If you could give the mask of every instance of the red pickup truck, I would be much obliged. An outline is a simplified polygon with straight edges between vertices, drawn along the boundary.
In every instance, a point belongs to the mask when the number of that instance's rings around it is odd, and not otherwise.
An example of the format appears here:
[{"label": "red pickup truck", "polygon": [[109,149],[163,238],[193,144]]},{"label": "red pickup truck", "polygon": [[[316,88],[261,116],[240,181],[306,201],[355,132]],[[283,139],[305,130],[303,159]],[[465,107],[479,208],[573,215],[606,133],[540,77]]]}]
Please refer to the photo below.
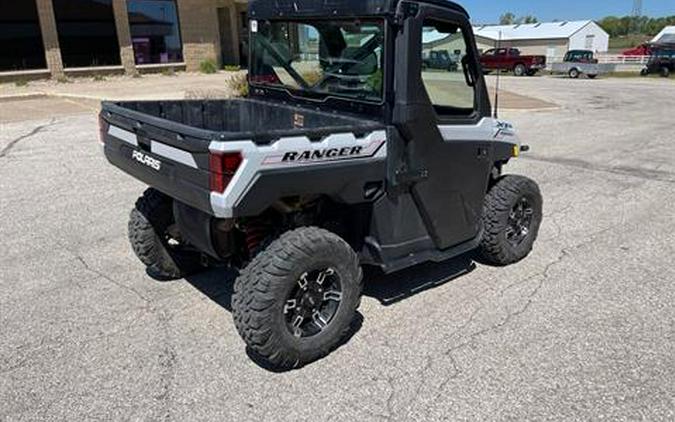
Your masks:
[{"label": "red pickup truck", "polygon": [[515,76],[534,76],[537,72],[546,68],[546,56],[521,55],[519,50],[514,48],[498,48],[486,51],[481,57],[480,61],[483,68],[486,73],[493,71],[512,71]]}]

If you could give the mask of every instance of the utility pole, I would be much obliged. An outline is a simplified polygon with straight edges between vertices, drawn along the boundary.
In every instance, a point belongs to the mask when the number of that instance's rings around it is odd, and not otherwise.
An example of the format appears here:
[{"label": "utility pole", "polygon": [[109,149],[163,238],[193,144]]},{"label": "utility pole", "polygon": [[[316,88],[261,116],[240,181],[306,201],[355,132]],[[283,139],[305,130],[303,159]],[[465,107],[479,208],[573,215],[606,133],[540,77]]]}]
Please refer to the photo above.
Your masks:
[{"label": "utility pole", "polygon": [[633,29],[632,27],[634,33],[640,33],[642,28],[642,24],[641,19],[643,15],[643,7],[642,9],[643,4],[642,0],[634,0],[633,5],[632,15],[633,21]]}]

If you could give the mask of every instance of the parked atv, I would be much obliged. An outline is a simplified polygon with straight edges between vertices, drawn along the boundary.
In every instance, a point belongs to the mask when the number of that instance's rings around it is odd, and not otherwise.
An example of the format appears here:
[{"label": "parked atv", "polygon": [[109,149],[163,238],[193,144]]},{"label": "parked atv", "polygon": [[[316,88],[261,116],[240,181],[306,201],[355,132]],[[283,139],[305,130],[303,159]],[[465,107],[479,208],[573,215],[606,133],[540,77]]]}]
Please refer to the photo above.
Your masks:
[{"label": "parked atv", "polygon": [[[542,220],[542,197],[536,183],[526,177],[502,174],[505,165],[523,151],[510,124],[493,117],[468,14],[462,7],[446,0],[331,0],[329,9],[323,0],[285,1],[252,0],[249,7],[251,42],[248,98],[218,101],[160,101],[103,103],[100,121],[106,158],[118,168],[150,186],[130,214],[129,237],[133,251],[154,276],[168,279],[184,277],[217,262],[239,270],[232,305],[235,326],[250,349],[278,368],[295,368],[328,354],[345,338],[359,305],[363,286],[362,266],[375,266],[388,273],[431,261],[443,261],[475,250],[481,262],[502,267],[520,261],[531,252]],[[456,72],[427,72],[422,69],[423,33],[458,44],[461,60]]]}]

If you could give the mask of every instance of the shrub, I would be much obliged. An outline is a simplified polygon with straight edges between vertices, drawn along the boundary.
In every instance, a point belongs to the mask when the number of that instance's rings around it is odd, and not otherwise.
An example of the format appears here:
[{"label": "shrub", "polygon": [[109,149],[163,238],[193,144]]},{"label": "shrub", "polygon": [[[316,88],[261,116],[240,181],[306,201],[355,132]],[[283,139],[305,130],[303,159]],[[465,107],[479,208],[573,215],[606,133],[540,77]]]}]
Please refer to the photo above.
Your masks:
[{"label": "shrub", "polygon": [[212,74],[216,73],[218,69],[215,61],[210,59],[209,60],[205,60],[201,62],[199,68],[201,73],[208,74]]},{"label": "shrub", "polygon": [[223,68],[223,70],[231,72],[237,72],[241,70],[241,67],[236,65],[225,65]]},{"label": "shrub", "polygon": [[20,87],[24,87],[28,85],[28,81],[26,80],[18,80],[15,82],[15,86]]},{"label": "shrub", "polygon": [[230,90],[234,96],[239,97],[246,97],[249,92],[249,87],[246,73],[239,73],[234,75],[227,81],[227,85]]},{"label": "shrub", "polygon": [[309,71],[303,72],[301,75],[304,80],[311,86],[316,84],[323,79],[323,72],[318,70],[311,70]]}]

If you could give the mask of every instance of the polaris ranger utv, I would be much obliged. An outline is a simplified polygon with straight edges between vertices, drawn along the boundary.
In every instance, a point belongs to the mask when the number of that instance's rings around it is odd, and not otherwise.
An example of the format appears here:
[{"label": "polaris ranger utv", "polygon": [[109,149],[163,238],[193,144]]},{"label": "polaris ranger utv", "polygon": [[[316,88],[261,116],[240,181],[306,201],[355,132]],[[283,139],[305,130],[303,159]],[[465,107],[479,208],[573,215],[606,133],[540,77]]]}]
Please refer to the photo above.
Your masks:
[{"label": "polaris ranger utv", "polygon": [[[240,271],[235,284],[232,307],[236,327],[251,351],[278,368],[293,368],[326,355],[341,342],[355,316],[363,286],[362,266],[369,265],[388,273],[431,261],[440,262],[475,250],[479,261],[501,267],[524,259],[532,249],[542,220],[542,198],[536,183],[524,177],[502,174],[503,167],[523,150],[510,124],[494,119],[467,11],[447,0],[252,0],[249,7],[251,44],[249,75],[250,94],[246,99],[215,101],[104,102],[100,117],[102,142],[109,162],[150,186],[130,214],[129,231],[130,245],[151,274],[164,278],[179,278],[214,264],[226,265]],[[456,72],[422,70],[423,53],[442,47],[462,53]]]}]

